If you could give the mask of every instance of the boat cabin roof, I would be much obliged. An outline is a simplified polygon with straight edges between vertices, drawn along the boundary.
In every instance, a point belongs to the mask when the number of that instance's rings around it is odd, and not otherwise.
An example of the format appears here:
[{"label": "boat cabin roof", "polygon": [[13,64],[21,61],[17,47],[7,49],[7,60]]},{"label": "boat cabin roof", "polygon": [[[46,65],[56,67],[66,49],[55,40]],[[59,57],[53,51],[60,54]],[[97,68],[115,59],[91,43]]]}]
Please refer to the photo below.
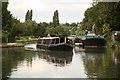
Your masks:
[{"label": "boat cabin roof", "polygon": [[60,37],[44,37],[39,39],[46,39],[44,40],[51,39],[55,39]]},{"label": "boat cabin roof", "polygon": [[102,35],[89,36],[88,35],[86,36],[76,36],[79,38],[84,40],[84,39],[97,38],[103,38],[104,40],[104,36]]}]

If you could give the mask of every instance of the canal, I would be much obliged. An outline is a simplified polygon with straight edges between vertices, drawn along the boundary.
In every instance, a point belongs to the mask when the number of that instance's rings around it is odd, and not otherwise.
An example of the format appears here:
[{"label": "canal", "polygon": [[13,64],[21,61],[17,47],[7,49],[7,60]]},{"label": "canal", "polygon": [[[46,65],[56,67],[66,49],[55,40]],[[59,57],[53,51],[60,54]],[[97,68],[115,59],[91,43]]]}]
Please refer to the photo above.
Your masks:
[{"label": "canal", "polygon": [[120,51],[119,49],[115,49],[97,48],[90,48],[82,49],[76,48],[72,51],[74,52],[52,51],[40,51],[35,48],[34,49],[28,48],[30,49],[24,48],[3,48],[2,51],[2,76],[4,79],[15,78],[118,78],[120,75]]}]

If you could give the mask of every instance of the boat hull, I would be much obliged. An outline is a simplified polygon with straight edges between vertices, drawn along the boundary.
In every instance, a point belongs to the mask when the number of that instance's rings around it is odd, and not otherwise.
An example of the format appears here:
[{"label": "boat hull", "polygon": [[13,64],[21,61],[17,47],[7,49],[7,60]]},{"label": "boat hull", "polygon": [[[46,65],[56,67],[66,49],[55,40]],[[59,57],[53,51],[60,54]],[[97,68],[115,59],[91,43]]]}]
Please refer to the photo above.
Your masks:
[{"label": "boat hull", "polygon": [[97,46],[97,47],[101,46],[105,46],[106,44],[106,40],[102,38],[89,38],[91,39],[87,39],[83,40],[83,44],[86,46]]},{"label": "boat hull", "polygon": [[37,48],[43,49],[46,50],[55,50],[62,51],[60,50],[65,51],[72,51],[73,50],[73,46],[70,45],[70,44],[62,43],[64,44],[59,44],[44,46],[46,45],[41,45],[37,44]]}]

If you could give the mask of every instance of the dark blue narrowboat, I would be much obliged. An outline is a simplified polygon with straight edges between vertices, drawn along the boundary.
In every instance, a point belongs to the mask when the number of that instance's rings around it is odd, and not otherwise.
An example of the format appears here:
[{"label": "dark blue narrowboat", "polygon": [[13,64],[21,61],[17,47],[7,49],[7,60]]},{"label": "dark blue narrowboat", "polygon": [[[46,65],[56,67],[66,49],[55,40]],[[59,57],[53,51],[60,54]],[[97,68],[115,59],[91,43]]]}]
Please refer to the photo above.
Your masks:
[{"label": "dark blue narrowboat", "polygon": [[62,51],[60,50],[65,51],[72,51],[73,49],[72,41],[68,38],[64,37],[66,38],[54,37],[45,37],[38,39],[37,44],[37,48],[47,50],[57,50]]}]

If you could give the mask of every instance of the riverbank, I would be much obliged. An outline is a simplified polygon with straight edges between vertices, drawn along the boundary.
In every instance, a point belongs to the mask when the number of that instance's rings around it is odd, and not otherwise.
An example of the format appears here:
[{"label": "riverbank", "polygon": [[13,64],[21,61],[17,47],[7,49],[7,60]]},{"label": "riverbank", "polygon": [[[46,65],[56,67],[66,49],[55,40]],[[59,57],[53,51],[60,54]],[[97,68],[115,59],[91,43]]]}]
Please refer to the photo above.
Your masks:
[{"label": "riverbank", "polygon": [[110,41],[107,41],[106,45],[108,46],[106,47],[115,48],[120,48],[120,42],[118,41],[109,40]]},{"label": "riverbank", "polygon": [[[0,48],[4,48],[15,47],[23,47],[27,44],[32,43],[36,43],[36,40],[30,40],[28,41],[18,41],[14,43],[4,43],[0,44]],[[120,42],[116,41],[109,40],[110,41],[107,41],[106,46],[103,47],[110,48],[120,48]],[[99,47],[93,46],[85,46],[88,48],[97,48]]]},{"label": "riverbank", "polygon": [[24,44],[22,43],[2,43],[1,45],[0,43],[0,47],[3,48],[16,47],[24,47]]},{"label": "riverbank", "polygon": [[0,49],[2,47],[3,48],[16,47],[25,47],[23,46],[29,43],[36,43],[38,39],[39,38],[36,38],[29,36],[27,37],[18,37],[20,38],[13,43],[0,43]]}]

